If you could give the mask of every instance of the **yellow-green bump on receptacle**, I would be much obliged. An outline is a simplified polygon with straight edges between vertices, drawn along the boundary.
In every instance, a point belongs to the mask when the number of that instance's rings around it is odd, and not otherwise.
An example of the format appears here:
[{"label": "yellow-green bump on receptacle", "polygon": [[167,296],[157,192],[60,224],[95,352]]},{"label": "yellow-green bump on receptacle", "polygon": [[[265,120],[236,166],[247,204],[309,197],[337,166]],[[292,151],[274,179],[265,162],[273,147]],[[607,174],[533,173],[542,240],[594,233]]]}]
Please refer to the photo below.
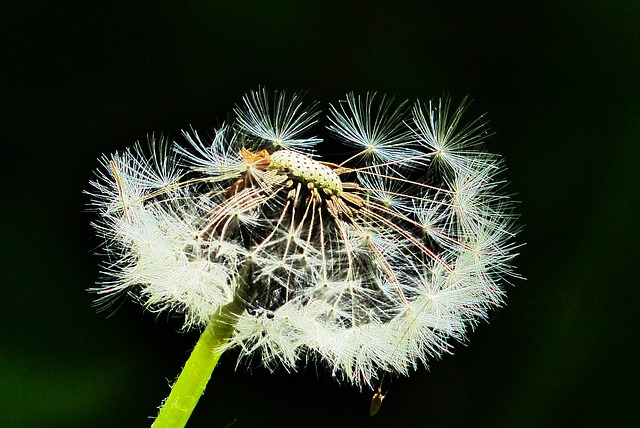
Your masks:
[{"label": "yellow-green bump on receptacle", "polygon": [[288,150],[280,150],[270,155],[271,161],[268,169],[286,173],[293,179],[312,185],[315,189],[323,189],[336,196],[341,196],[343,190],[341,181],[338,175],[328,166],[300,153]]}]

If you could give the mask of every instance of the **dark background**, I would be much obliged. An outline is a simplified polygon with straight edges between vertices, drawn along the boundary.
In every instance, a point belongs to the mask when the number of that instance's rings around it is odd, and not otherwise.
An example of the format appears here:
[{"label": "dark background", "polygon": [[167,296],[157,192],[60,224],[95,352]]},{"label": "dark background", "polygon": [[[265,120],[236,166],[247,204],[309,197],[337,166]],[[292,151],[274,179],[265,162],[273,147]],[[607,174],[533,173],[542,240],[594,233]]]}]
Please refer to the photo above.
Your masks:
[{"label": "dark background", "polygon": [[334,427],[365,426],[486,427],[619,426],[638,424],[638,284],[637,280],[640,146],[640,7],[637,1],[574,1],[507,2],[429,1],[409,3],[295,1],[283,2],[106,2],[102,3],[18,2],[0,7],[1,58],[0,215],[1,239],[0,426],[39,427],[147,427],[198,336],[178,333],[176,321],[143,313],[140,307],[127,302],[110,317],[96,313],[85,290],[97,279],[97,259],[90,254],[98,243],[88,225],[93,216],[85,211],[87,183],[100,155],[122,149],[154,132],[178,138],[181,129],[192,126],[204,133],[220,122],[247,90],[263,85],[270,89],[308,90],[308,98],[333,103],[347,92],[372,90],[423,101],[447,93],[457,100],[468,94],[474,99],[470,115],[488,112],[494,134],[488,149],[506,156],[511,191],[517,192],[524,229],[518,268],[527,279],[508,289],[508,306],[496,312],[453,355],[386,385],[387,397],[378,417],[367,416],[371,393],[333,382],[325,370],[311,367],[296,374],[235,365],[235,354],[224,355],[189,425],[193,427]]}]

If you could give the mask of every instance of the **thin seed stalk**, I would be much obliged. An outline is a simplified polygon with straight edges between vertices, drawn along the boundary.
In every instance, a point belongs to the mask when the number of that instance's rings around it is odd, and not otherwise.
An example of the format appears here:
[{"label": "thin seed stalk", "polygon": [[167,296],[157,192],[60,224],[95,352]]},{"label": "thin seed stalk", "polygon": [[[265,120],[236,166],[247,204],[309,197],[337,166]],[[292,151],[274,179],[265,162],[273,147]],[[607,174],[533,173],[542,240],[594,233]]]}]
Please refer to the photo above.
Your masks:
[{"label": "thin seed stalk", "polygon": [[185,426],[200,398],[203,394],[220,357],[223,352],[221,348],[228,342],[234,331],[238,317],[244,310],[246,301],[243,297],[249,283],[252,268],[245,263],[239,274],[238,291],[233,301],[224,306],[220,310],[211,320],[203,332],[176,381],[173,385],[169,396],[165,401],[157,417],[153,423],[151,428],[180,428]]}]

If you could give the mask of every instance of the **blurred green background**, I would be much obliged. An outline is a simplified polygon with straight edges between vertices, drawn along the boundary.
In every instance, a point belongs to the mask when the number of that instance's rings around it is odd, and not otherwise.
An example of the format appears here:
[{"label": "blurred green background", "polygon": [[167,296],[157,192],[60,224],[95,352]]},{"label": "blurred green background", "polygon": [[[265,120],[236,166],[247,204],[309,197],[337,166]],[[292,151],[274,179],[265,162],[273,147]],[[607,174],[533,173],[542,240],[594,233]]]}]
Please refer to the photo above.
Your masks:
[{"label": "blurred green background", "polygon": [[181,129],[191,126],[205,133],[220,121],[247,90],[263,85],[271,89],[308,90],[308,98],[332,103],[349,91],[376,91],[423,101],[447,93],[457,100],[468,94],[474,99],[470,115],[488,112],[494,134],[488,148],[506,156],[511,191],[516,192],[525,229],[519,240],[527,243],[516,263],[526,279],[508,289],[508,306],[496,312],[455,353],[390,384],[382,411],[373,419],[367,415],[371,394],[333,382],[325,370],[310,367],[291,375],[281,370],[272,374],[257,366],[235,368],[235,355],[224,355],[189,425],[193,427],[360,427],[466,427],[627,426],[640,423],[638,406],[638,270],[640,147],[640,6],[638,1],[468,2],[191,1],[187,2],[13,2],[0,8],[1,56],[0,226],[2,231],[1,268],[0,427],[144,427],[168,392],[168,381],[177,375],[198,335],[177,333],[178,323],[166,316],[154,317],[127,301],[111,316],[96,314],[86,290],[98,278],[97,259],[90,254],[98,244],[89,227],[84,191],[101,154],[123,149],[152,132],[178,138]]}]

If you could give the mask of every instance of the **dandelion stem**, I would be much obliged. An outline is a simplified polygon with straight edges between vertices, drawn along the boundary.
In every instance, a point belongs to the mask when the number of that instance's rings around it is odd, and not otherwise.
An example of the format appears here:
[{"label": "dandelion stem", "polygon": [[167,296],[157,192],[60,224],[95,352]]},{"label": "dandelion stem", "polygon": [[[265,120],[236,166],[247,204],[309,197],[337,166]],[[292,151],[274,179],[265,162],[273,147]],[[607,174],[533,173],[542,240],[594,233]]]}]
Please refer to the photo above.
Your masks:
[{"label": "dandelion stem", "polygon": [[176,427],[183,427],[187,422],[200,397],[203,393],[213,371],[222,353],[218,348],[228,341],[231,329],[227,332],[218,331],[211,322],[201,336],[173,387],[158,416],[152,426],[153,428]]},{"label": "dandelion stem", "polygon": [[179,428],[185,426],[204,391],[215,367],[223,352],[220,348],[228,342],[236,326],[237,318],[244,310],[246,301],[244,297],[252,270],[250,264],[246,263],[239,273],[239,284],[238,291],[233,301],[224,306],[220,310],[212,319],[203,332],[176,381],[173,385],[169,396],[165,401],[156,419],[151,428]]}]

